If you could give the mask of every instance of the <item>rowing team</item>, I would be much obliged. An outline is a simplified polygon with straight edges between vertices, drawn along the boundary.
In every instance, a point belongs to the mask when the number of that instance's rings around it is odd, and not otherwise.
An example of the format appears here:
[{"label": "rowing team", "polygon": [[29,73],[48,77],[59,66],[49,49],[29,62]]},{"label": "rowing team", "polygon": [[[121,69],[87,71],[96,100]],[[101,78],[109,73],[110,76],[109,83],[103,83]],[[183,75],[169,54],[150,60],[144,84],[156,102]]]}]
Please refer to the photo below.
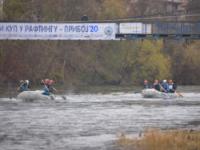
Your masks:
[{"label": "rowing team", "polygon": [[[42,80],[41,79],[41,83],[43,86],[43,90],[42,94],[45,95],[51,95],[49,94],[53,93],[57,91],[53,86],[53,85],[55,82],[54,80],[46,79]],[[19,92],[28,91],[30,88],[30,84],[29,80],[21,80],[20,83],[20,87],[19,85],[18,90]]]},{"label": "rowing team", "polygon": [[144,80],[144,88],[146,89],[153,88],[158,91],[166,93],[175,93],[177,88],[177,84],[174,82],[172,81],[174,80],[170,80],[166,81],[168,80],[164,80],[161,82],[157,81],[159,80],[154,80],[154,82],[152,86],[149,84],[148,80]]}]

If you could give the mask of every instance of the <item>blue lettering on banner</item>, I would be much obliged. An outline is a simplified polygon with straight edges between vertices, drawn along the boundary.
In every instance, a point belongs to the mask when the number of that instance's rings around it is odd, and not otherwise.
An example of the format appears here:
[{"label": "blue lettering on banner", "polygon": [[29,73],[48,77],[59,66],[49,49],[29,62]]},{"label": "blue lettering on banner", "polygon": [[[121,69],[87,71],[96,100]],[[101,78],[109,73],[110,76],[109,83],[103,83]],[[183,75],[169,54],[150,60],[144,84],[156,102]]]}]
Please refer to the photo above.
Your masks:
[{"label": "blue lettering on banner", "polygon": [[23,30],[23,26],[21,25],[18,27],[20,28],[20,32],[24,31]]},{"label": "blue lettering on banner", "polygon": [[[48,32],[52,33],[53,32],[57,32],[58,27],[57,26],[49,25],[51,26],[43,25],[36,25],[38,26],[34,25],[36,26],[32,25],[25,25],[25,27],[24,31],[27,32]],[[22,28],[19,29],[22,31]]]},{"label": "blue lettering on banner", "polygon": [[1,25],[0,27],[0,31],[4,31],[4,26]]},{"label": "blue lettering on banner", "polygon": [[71,33],[75,32],[79,32],[78,33],[80,32],[85,33],[92,32],[90,33],[95,33],[99,31],[99,27],[96,25],[65,25],[64,30],[64,32],[73,32]]},{"label": "blue lettering on banner", "polygon": [[117,24],[105,23],[99,23],[101,24],[95,23],[65,23],[0,23],[0,40],[3,39],[21,39],[19,40],[28,39],[34,39],[32,40],[40,39],[44,39],[61,40],[65,39],[74,40],[79,40],[77,39],[84,40],[88,40],[86,39],[93,40],[102,39],[102,40],[106,39],[107,40],[111,39],[115,39],[115,37],[113,33],[117,31],[115,31],[115,25]]},{"label": "blue lettering on banner", "polygon": [[15,25],[9,25],[7,26],[6,27],[6,32],[17,32],[18,30],[17,26]]},{"label": "blue lettering on banner", "polygon": [[90,32],[98,32],[98,26],[96,25],[92,26],[91,24],[89,27],[90,28]]}]

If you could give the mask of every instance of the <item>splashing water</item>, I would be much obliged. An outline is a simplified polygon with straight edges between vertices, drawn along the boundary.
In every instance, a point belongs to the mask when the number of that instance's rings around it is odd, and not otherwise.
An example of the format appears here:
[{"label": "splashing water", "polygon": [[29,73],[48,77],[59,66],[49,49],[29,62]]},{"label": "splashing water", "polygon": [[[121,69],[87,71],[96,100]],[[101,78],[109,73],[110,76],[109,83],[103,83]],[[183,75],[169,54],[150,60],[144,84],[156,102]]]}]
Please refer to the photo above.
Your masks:
[{"label": "splashing water", "polygon": [[100,94],[70,94],[66,95],[67,99],[63,99],[58,96],[55,100],[43,101],[26,102],[15,99],[1,98],[0,101],[0,150],[37,150],[41,149],[54,150],[64,150],[68,149],[79,150],[85,149],[89,150],[110,149],[114,149],[112,146],[114,141],[119,133],[125,133],[131,135],[136,135],[148,128],[174,129],[179,128],[194,128],[196,129],[200,127],[200,93],[183,93],[184,98],[172,99],[144,99],[140,94],[117,92],[118,93]]}]

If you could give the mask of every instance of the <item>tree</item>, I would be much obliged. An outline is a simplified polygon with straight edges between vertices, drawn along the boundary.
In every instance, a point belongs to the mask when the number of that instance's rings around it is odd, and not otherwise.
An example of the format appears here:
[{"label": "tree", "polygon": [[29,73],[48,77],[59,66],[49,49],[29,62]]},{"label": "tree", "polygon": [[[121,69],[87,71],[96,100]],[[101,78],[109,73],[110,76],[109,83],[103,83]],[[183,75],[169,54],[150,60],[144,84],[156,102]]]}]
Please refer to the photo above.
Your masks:
[{"label": "tree", "polygon": [[[200,13],[200,1],[198,0],[190,0],[187,5],[186,9],[187,13],[191,14],[195,14]],[[189,20],[196,21],[200,19],[200,16],[196,15],[198,16],[192,16],[186,18]]]},{"label": "tree", "polygon": [[152,16],[164,14],[166,13],[166,8],[164,1],[160,0],[143,0],[133,1],[127,0],[126,2],[128,9],[128,15],[131,17],[139,17]]},{"label": "tree", "polygon": [[11,20],[13,21],[17,21],[24,20],[24,15],[27,13],[26,10],[27,5],[28,1],[24,0],[6,0],[5,2],[4,0],[4,5],[3,9],[4,13],[5,17],[4,15],[4,20],[11,21]]},{"label": "tree", "polygon": [[126,13],[127,13],[127,9],[125,4],[126,4],[124,0],[102,0],[101,9],[99,12],[99,17],[102,19],[106,19],[104,20],[111,19],[119,19],[125,17]]},{"label": "tree", "polygon": [[143,41],[138,43],[140,47],[137,50],[137,55],[135,56],[135,60],[133,65],[134,69],[132,76],[132,78],[139,82],[144,81],[142,80],[147,79],[151,81],[155,79],[165,79],[170,77],[171,70],[170,65],[169,58],[165,55],[162,52],[163,46],[163,42],[162,40],[156,41],[145,40]]},{"label": "tree", "polygon": [[200,11],[200,1],[198,0],[190,0],[188,3],[187,8],[187,12],[192,13],[199,13]]},{"label": "tree", "polygon": [[197,41],[192,43],[185,48],[183,52],[184,54],[182,59],[183,63],[181,75],[182,80],[183,84],[194,84],[196,85],[200,83],[200,78],[199,80],[200,72],[200,65],[199,67],[200,61],[200,50],[199,52],[200,42],[197,42]]}]

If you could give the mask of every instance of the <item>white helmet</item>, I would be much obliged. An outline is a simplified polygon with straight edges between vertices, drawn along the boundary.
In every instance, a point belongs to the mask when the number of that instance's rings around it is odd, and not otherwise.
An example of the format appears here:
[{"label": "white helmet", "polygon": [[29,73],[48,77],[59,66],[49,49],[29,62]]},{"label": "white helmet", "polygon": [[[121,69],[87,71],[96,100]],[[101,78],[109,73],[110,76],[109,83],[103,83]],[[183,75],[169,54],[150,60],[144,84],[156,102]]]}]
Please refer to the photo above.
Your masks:
[{"label": "white helmet", "polygon": [[26,83],[29,84],[29,80],[25,80]]}]

